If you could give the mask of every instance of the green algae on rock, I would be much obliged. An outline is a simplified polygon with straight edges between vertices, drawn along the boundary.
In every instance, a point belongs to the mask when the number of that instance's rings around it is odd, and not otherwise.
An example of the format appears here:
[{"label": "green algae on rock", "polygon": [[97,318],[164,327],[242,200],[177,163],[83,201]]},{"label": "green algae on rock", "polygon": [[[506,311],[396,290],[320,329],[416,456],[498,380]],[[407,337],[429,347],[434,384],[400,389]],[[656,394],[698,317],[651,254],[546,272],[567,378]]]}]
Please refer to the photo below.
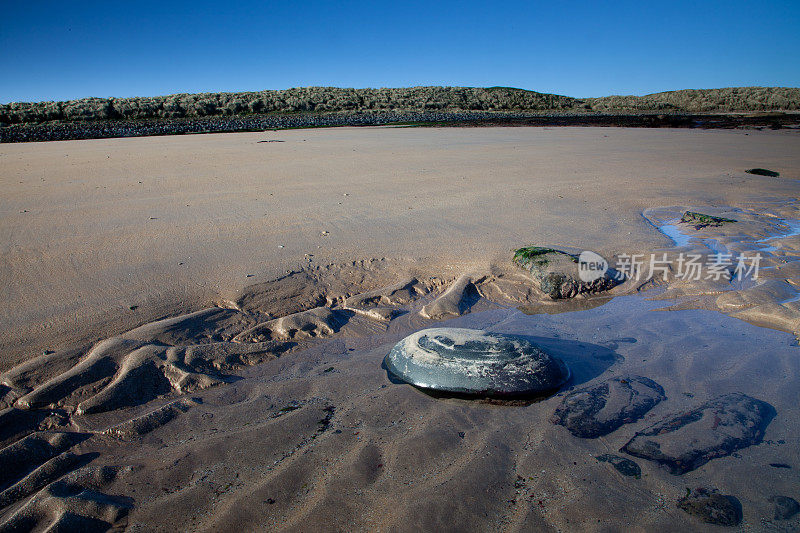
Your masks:
[{"label": "green algae on rock", "polygon": [[726,223],[733,223],[737,222],[736,220],[704,214],[699,212],[685,211],[679,222],[684,223],[691,225],[698,230],[707,227],[719,227]]},{"label": "green algae on rock", "polygon": [[619,284],[622,280],[622,276],[613,268],[609,268],[597,278],[590,281],[583,281],[579,275],[579,256],[568,252],[547,247],[527,246],[515,250],[511,261],[530,273],[542,292],[546,294],[552,299],[566,299],[575,297],[579,294],[594,293],[605,291]]},{"label": "green algae on rock", "polygon": [[419,331],[403,339],[395,345],[386,357],[384,363],[389,373],[400,380],[420,388],[440,392],[500,398],[512,398],[540,396],[556,390],[569,379],[569,370],[562,361],[547,354],[537,346],[520,336],[487,332],[480,330],[457,328],[432,328]]},{"label": "green algae on rock", "polygon": [[523,267],[527,267],[532,263],[538,265],[542,265],[547,264],[548,261],[546,257],[549,254],[558,254],[566,256],[570,258],[575,263],[578,263],[578,258],[566,252],[546,247],[529,246],[527,247],[520,248],[514,251],[513,261]]}]

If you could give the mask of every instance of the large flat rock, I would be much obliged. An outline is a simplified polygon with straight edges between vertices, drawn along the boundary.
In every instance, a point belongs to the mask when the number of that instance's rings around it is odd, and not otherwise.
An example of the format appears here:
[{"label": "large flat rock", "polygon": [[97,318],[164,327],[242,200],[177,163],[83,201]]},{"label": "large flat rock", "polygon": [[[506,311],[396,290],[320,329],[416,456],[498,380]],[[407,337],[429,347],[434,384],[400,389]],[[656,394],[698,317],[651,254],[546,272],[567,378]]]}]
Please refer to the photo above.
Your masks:
[{"label": "large flat rock", "polygon": [[670,415],[647,429],[636,434],[621,450],[631,455],[656,462],[664,466],[672,473],[678,475],[694,470],[712,459],[729,455],[736,451],[761,442],[766,428],[776,413],[770,404],[740,393],[734,393],[715,398],[690,411]]},{"label": "large flat rock", "polygon": [[720,494],[716,491],[703,488],[697,488],[678,501],[678,507],[688,514],[693,516],[704,522],[716,525],[733,527],[740,524],[742,517],[741,503],[733,496]]},{"label": "large flat rock", "polygon": [[584,438],[596,438],[613,432],[624,424],[634,422],[639,419],[655,405],[666,398],[662,386],[650,379],[639,376],[614,377],[595,385],[575,390],[566,396],[551,418],[551,422],[566,427],[574,436]]}]

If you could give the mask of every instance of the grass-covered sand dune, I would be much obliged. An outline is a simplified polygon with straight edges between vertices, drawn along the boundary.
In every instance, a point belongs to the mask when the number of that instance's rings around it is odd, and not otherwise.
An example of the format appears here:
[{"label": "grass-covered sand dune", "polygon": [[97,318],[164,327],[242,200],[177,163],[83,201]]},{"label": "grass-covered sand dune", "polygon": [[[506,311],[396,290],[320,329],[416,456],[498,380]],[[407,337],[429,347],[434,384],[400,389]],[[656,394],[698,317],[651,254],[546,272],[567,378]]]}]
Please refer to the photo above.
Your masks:
[{"label": "grass-covered sand dune", "polygon": [[583,99],[505,87],[478,88],[464,87],[427,87],[364,89],[325,87],[308,87],[254,92],[183,94],[149,97],[117,98],[89,98],[60,102],[12,103],[0,105],[0,124],[37,124],[59,121],[141,120],[210,117],[231,117],[252,115],[344,112],[422,112],[451,111],[540,112],[555,111],[560,113],[663,112],[685,113],[751,111],[792,111],[800,109],[800,88],[766,87],[749,87],[674,91],[641,96],[612,96]]},{"label": "grass-covered sand dune", "polygon": [[564,110],[581,108],[584,104],[575,98],[510,88],[415,87],[409,88],[357,89],[326,87],[309,87],[255,92],[227,93],[178,94],[165,96],[124,98],[89,98],[64,102],[12,103],[0,106],[0,124],[39,123],[57,120],[75,121],[88,120],[135,120],[161,118],[185,118],[278,113],[400,111],[459,111]]},{"label": "grass-covered sand dune", "polygon": [[582,100],[595,111],[669,111],[693,113],[704,112],[765,111],[792,111],[800,109],[800,88],[776,87],[734,87],[717,89],[695,89],[664,92],[641,96],[610,96],[598,98],[589,98]]}]

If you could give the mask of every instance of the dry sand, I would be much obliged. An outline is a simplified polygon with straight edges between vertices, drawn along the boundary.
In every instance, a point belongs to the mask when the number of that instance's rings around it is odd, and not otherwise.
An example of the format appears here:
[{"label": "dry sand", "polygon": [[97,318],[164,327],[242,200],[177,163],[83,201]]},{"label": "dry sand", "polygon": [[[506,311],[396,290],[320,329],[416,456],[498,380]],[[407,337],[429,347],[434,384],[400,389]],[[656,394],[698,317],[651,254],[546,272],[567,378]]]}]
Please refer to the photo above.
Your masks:
[{"label": "dry sand", "polygon": [[[800,332],[798,237],[781,237],[781,220],[800,219],[800,135],[792,131],[764,132],[595,128],[343,129],[0,145],[2,224],[0,346],[1,456],[24,466],[0,479],[1,519],[9,527],[111,523],[136,530],[325,529],[696,529],[704,526],[674,505],[688,487],[705,486],[739,497],[746,529],[797,528],[800,521],[773,521],[770,495],[798,495],[800,367],[793,334]],[[525,406],[503,406],[430,396],[388,380],[379,363],[393,343],[412,331],[435,323],[530,335],[571,365],[574,387],[619,375],[644,375],[663,385],[667,398],[642,419],[599,439],[580,439],[548,421],[561,396]],[[527,243],[593,250],[605,255],[678,249],[656,227],[688,208],[736,216],[739,227],[704,229],[690,247],[702,250],[711,240],[733,251],[769,250],[761,285],[733,287],[710,283],[669,283],[639,295],[633,282],[613,290],[615,297],[551,304],[509,260],[510,250]],[[778,413],[761,443],[677,477],[640,458],[642,479],[626,478],[593,456],[616,451],[636,433],[659,419],[729,392],[741,392],[771,403]],[[778,179],[743,173],[752,166],[777,170]],[[524,315],[516,307],[559,314]]]}]

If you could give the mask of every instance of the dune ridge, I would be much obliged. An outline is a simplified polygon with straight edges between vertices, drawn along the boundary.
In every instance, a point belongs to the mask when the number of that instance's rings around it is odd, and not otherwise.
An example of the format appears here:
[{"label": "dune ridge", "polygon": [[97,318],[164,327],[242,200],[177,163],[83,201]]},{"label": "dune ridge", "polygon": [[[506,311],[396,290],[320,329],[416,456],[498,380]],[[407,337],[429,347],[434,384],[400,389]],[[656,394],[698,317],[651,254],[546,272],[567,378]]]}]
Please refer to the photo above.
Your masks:
[{"label": "dune ridge", "polygon": [[737,87],[714,89],[691,89],[656,93],[643,96],[610,96],[590,98],[578,98],[509,87],[430,87],[362,89],[327,87],[309,87],[255,92],[179,94],[165,96],[122,98],[89,98],[59,102],[19,102],[0,104],[0,124],[32,124],[54,121],[135,120],[225,116],[242,116],[250,114],[289,113],[364,112],[387,111],[401,112],[438,111],[644,111],[667,112],[787,111],[800,109],[800,88],[780,87]]}]

